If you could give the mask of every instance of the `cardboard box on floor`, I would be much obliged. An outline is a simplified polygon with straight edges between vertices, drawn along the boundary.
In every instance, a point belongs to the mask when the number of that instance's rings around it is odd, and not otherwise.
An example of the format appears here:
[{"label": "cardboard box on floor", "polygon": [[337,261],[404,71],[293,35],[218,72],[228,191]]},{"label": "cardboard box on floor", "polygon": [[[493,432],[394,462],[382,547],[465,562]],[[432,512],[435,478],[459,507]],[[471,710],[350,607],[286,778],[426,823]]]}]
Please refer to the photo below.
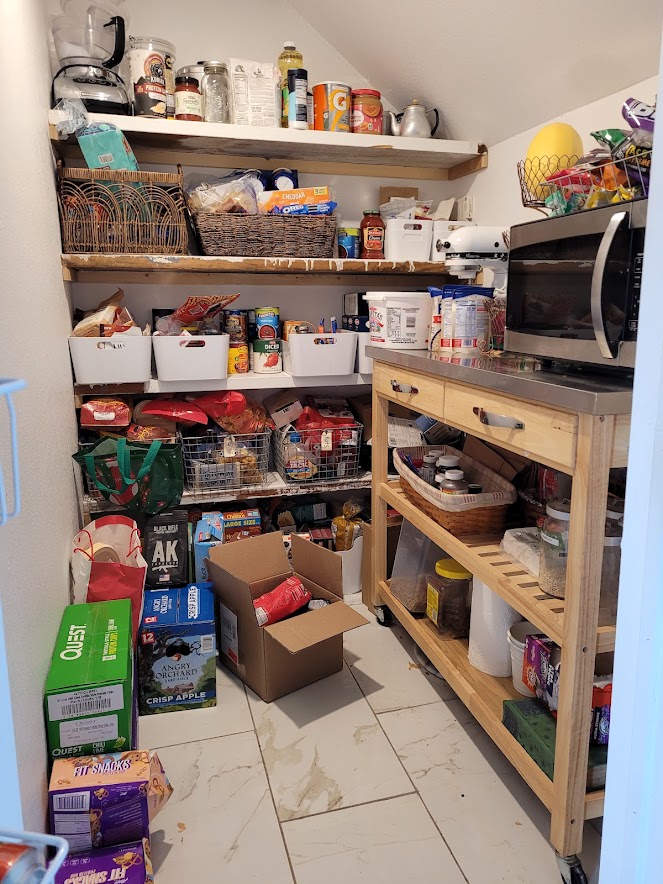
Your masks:
[{"label": "cardboard box on floor", "polygon": [[[292,567],[288,561],[281,532],[274,532],[236,543],[212,548],[207,564],[220,610],[217,622],[220,661],[266,701],[269,702],[343,669],[343,633],[368,622],[360,613],[343,603],[342,566],[340,557],[326,549],[296,536],[292,536]],[[272,590],[293,573],[299,577],[315,598],[327,599],[331,604],[321,609],[299,614],[269,626],[261,627],[257,623],[253,600]]]}]

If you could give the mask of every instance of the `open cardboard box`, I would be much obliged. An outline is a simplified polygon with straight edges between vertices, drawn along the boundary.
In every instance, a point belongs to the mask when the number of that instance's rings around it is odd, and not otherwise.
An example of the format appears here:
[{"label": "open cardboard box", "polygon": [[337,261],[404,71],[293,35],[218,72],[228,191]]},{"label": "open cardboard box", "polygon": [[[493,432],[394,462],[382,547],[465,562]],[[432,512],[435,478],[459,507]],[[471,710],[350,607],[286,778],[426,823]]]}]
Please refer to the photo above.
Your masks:
[{"label": "open cardboard box", "polygon": [[[343,633],[369,622],[360,613],[343,603],[342,561],[337,554],[297,536],[292,536],[292,564],[288,559],[280,531],[212,548],[208,559],[209,573],[220,608],[217,620],[218,644],[221,662],[266,701],[269,702],[343,669]],[[253,600],[270,591],[294,573],[316,598],[328,600],[331,604],[321,609],[295,615],[272,625],[261,627],[257,623]]]}]

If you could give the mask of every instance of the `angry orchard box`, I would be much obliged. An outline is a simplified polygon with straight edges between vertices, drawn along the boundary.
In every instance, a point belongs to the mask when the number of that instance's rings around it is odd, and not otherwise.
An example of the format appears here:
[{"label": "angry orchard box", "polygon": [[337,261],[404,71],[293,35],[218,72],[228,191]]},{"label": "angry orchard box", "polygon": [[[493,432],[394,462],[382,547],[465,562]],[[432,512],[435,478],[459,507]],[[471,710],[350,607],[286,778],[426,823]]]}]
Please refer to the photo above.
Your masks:
[{"label": "angry orchard box", "polygon": [[212,706],[216,706],[216,649],[214,600],[210,583],[196,583],[186,587],[147,591],[138,643],[139,707],[141,715]]}]

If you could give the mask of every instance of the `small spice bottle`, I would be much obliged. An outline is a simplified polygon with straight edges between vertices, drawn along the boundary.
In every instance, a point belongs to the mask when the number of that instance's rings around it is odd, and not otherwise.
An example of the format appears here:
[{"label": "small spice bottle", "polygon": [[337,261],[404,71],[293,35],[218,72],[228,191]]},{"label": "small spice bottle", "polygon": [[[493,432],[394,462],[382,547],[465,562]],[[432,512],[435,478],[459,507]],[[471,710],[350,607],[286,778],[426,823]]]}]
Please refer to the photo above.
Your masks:
[{"label": "small spice bottle", "polygon": [[443,481],[439,483],[439,490],[446,494],[456,495],[469,494],[469,487],[464,478],[464,471],[457,469],[447,469],[444,475]]},{"label": "small spice bottle", "polygon": [[420,473],[420,477],[430,485],[435,485],[436,469],[436,460],[435,455],[429,454],[423,457],[423,464]]},{"label": "small spice bottle", "polygon": [[198,80],[193,77],[184,76],[175,78],[175,119],[179,120],[198,121],[203,121],[202,110],[202,98]]},{"label": "small spice bottle", "polygon": [[453,455],[443,455],[438,458],[436,462],[440,472],[444,473],[448,469],[454,469],[458,467],[460,462],[460,457]]},{"label": "small spice bottle", "polygon": [[361,246],[360,259],[384,259],[385,224],[380,215],[379,210],[370,210],[363,213],[364,217],[360,225]]}]

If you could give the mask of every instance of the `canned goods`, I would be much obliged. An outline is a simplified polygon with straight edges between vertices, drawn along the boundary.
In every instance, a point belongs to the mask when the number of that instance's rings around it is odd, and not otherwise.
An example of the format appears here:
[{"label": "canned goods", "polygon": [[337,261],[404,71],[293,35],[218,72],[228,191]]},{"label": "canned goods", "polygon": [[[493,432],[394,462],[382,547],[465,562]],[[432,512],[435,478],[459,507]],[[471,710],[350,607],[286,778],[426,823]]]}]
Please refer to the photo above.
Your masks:
[{"label": "canned goods", "polygon": [[253,359],[253,371],[256,373],[277,373],[282,371],[281,343],[279,340],[267,339],[259,339],[254,341],[252,345]]},{"label": "canned goods", "polygon": [[260,307],[255,309],[256,321],[256,333],[257,339],[269,339],[274,340],[279,337],[279,309],[272,307]]},{"label": "canned goods", "polygon": [[249,349],[247,343],[238,343],[229,345],[228,358],[228,375],[248,373],[249,369]]},{"label": "canned goods", "polygon": [[341,225],[338,229],[339,258],[359,258],[360,248],[360,233],[359,226],[349,226]]},{"label": "canned goods", "polygon": [[134,114],[142,116],[165,118],[170,110],[174,117],[174,83],[172,75],[173,71],[175,50],[173,45],[167,41],[145,37],[130,37],[126,54],[128,61],[133,94]]},{"label": "canned goods", "polygon": [[314,130],[345,132],[350,132],[350,113],[351,91],[347,85],[330,82],[325,82],[313,86],[314,109]]},{"label": "canned goods", "polygon": [[223,331],[230,336],[230,343],[246,343],[248,339],[248,311],[244,310],[223,310]]}]

